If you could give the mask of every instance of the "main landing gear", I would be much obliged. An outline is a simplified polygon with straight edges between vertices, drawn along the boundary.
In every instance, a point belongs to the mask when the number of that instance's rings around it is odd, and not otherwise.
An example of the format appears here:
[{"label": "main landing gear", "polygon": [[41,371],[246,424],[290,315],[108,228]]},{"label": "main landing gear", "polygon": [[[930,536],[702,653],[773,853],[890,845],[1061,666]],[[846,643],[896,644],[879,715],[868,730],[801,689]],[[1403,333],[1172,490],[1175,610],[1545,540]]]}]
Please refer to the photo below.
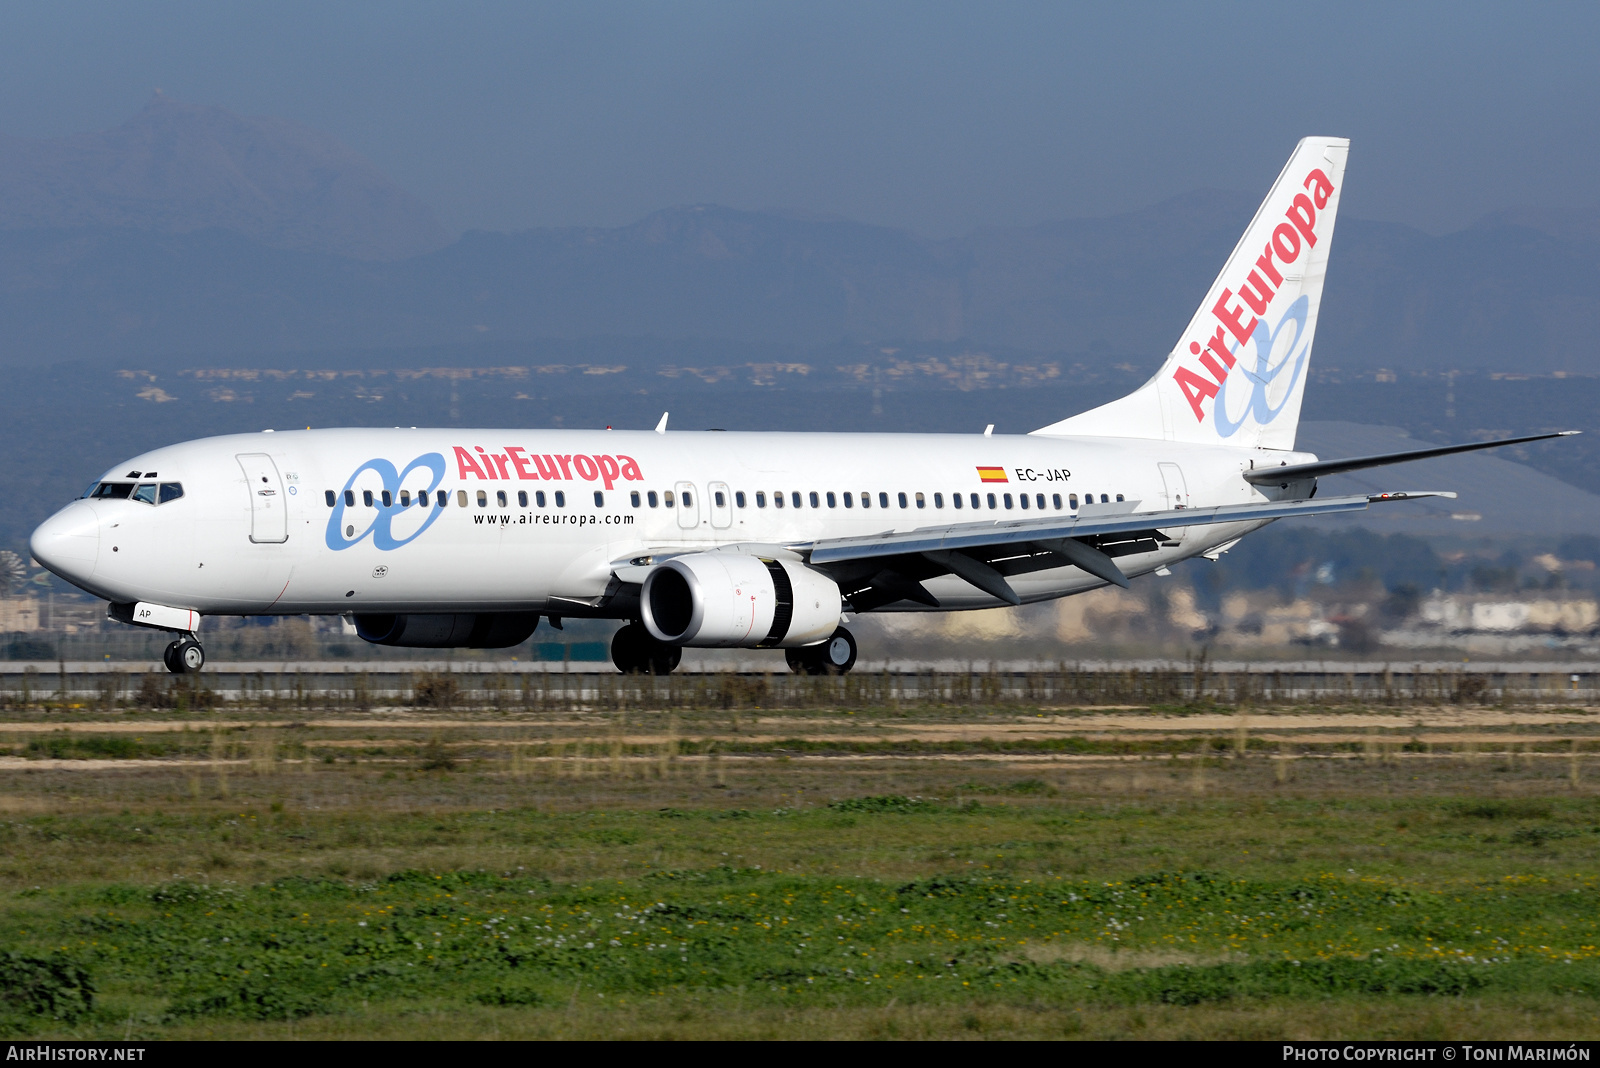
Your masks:
[{"label": "main landing gear", "polygon": [[682,655],[682,648],[657,641],[640,622],[630,622],[616,632],[611,642],[611,656],[616,667],[625,674],[668,675],[678,666]]},{"label": "main landing gear", "polygon": [[827,641],[816,645],[786,650],[786,659],[791,670],[797,674],[818,675],[844,675],[855,665],[857,658],[857,646],[855,640],[848,630],[840,626]]},{"label": "main landing gear", "polygon": [[163,655],[163,661],[168,670],[175,674],[183,674],[198,673],[204,665],[205,657],[203,647],[193,635],[187,635],[169,644]]}]

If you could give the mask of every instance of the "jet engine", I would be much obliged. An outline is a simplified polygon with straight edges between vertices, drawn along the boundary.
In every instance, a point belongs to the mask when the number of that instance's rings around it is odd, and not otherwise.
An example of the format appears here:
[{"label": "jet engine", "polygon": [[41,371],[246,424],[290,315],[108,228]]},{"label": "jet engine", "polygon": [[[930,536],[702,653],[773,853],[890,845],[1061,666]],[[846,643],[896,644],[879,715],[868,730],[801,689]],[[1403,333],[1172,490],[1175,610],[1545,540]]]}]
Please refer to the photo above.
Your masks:
[{"label": "jet engine", "polygon": [[358,636],[367,642],[380,645],[417,648],[504,648],[518,645],[528,640],[538,626],[539,614],[526,612],[502,613],[428,614],[393,614],[355,613],[354,620]]},{"label": "jet engine", "polygon": [[837,584],[826,575],[794,561],[767,559],[731,552],[704,552],[675,557],[651,569],[641,589],[641,617],[648,632],[659,641],[682,646],[713,647],[797,647],[815,644],[832,636],[838,625],[843,601]]}]

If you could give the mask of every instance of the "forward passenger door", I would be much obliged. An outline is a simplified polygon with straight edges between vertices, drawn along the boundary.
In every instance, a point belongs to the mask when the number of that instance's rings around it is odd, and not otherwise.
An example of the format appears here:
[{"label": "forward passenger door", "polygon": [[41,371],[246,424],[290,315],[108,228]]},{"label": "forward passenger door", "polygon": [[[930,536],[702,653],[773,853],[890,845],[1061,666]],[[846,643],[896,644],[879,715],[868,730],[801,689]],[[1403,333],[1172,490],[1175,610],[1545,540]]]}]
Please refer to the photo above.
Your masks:
[{"label": "forward passenger door", "polygon": [[236,457],[245,476],[251,503],[251,526],[250,541],[256,543],[284,543],[287,539],[287,515],[282,483],[275,463],[268,454],[241,454]]}]

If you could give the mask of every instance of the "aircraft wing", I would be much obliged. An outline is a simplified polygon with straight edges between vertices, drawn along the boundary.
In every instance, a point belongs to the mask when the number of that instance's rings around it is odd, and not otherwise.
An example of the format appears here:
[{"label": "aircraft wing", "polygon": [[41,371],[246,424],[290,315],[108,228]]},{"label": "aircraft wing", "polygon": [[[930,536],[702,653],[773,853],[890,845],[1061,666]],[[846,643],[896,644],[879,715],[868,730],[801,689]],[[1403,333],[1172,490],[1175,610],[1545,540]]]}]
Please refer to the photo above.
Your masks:
[{"label": "aircraft wing", "polygon": [[922,580],[954,573],[992,596],[1012,604],[1022,603],[1005,579],[1008,575],[1074,565],[1108,582],[1127,588],[1129,582],[1112,558],[1155,549],[1172,540],[1161,532],[1182,527],[1249,522],[1366,510],[1372,503],[1428,497],[1456,497],[1456,493],[1432,491],[1365,495],[1139,512],[1137,502],[1083,507],[1074,517],[1057,515],[930,527],[790,545],[791,549],[834,576],[857,612],[907,599],[936,608],[939,602],[921,586]]}]

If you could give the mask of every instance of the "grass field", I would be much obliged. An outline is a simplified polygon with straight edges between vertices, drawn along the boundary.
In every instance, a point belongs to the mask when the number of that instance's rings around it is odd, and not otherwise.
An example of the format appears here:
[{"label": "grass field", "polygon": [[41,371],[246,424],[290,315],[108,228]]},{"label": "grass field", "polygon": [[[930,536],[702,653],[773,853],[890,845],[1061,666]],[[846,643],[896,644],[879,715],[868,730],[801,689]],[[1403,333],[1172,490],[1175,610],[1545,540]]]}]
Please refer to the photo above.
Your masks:
[{"label": "grass field", "polygon": [[295,721],[250,711],[12,709],[0,723],[0,1027],[26,1037],[1189,1037],[1594,1038],[1600,1025],[1600,716],[1578,709],[1196,707],[1175,709],[859,708],[809,712],[545,713],[379,708]]}]

